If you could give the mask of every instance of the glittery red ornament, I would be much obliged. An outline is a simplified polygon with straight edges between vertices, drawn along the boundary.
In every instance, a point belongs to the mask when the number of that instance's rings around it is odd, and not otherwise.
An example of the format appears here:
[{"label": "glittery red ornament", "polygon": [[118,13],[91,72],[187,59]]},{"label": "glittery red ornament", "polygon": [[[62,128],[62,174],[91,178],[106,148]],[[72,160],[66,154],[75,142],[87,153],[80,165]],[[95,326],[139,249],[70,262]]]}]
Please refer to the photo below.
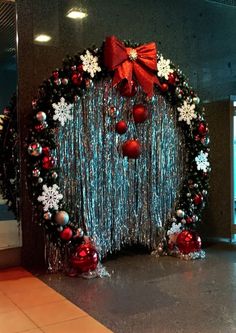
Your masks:
[{"label": "glittery red ornament", "polygon": [[160,85],[162,86],[160,87],[163,92],[164,92],[168,91],[169,87],[168,88],[168,84],[164,83]]},{"label": "glittery red ornament", "polygon": [[78,85],[78,86],[81,85],[83,79],[81,74],[79,73],[74,73],[72,76],[72,80],[73,84]]},{"label": "glittery red ornament", "polygon": [[201,250],[201,238],[195,233],[197,232],[184,230],[179,234],[177,238],[177,242],[176,242],[180,252],[183,254],[188,254],[192,252],[196,252]]},{"label": "glittery red ornament", "polygon": [[202,203],[203,197],[201,195],[197,194],[196,194],[193,200],[195,205],[198,205]]},{"label": "glittery red ornament", "polygon": [[129,87],[129,86],[126,81],[124,81],[120,84],[118,89],[119,89],[121,96],[126,97],[131,97],[135,96],[135,95],[137,92],[137,84],[132,79],[131,84],[132,87],[130,92]]},{"label": "glittery red ornament", "polygon": [[69,241],[72,237],[73,234],[71,229],[68,227],[67,227],[61,232],[60,233],[60,238],[64,240]]},{"label": "glittery red ornament", "polygon": [[82,244],[78,246],[75,250],[75,252],[71,257],[71,263],[72,267],[80,271],[81,272],[87,272],[91,270],[92,271],[96,269],[98,262],[98,254],[96,250],[92,244],[90,243],[85,243],[87,244]]},{"label": "glittery red ornament", "polygon": [[126,132],[128,128],[127,123],[123,120],[120,121],[116,124],[115,129],[118,134],[122,134],[126,133]]},{"label": "glittery red ornament", "polygon": [[206,135],[208,129],[207,128],[205,124],[204,123],[200,123],[198,127],[198,130],[199,134],[204,136],[205,135]]},{"label": "glittery red ornament", "polygon": [[136,104],[135,106],[134,104],[133,111],[133,116],[135,123],[143,123],[148,117],[148,111],[146,107],[144,105],[140,104]]},{"label": "glittery red ornament", "polygon": [[48,147],[43,147],[42,150],[43,150],[43,154],[47,156],[51,155],[50,154],[50,148]]},{"label": "glittery red ornament", "polygon": [[123,143],[122,148],[123,155],[129,157],[127,158],[131,158],[135,159],[138,158],[141,154],[141,145],[139,141],[138,140],[130,139]]},{"label": "glittery red ornament", "polygon": [[42,165],[44,169],[51,169],[55,166],[56,162],[55,158],[51,156],[44,156],[42,160]]},{"label": "glittery red ornament", "polygon": [[176,78],[174,74],[172,73],[170,73],[168,77],[168,81],[170,85],[171,84],[174,85],[176,81]]}]

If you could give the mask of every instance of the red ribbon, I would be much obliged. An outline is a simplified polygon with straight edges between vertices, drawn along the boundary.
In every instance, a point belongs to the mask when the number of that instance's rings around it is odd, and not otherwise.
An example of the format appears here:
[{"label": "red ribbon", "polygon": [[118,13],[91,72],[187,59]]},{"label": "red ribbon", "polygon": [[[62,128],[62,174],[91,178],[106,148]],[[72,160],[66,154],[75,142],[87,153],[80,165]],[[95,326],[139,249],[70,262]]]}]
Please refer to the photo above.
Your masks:
[{"label": "red ribbon", "polygon": [[145,92],[150,98],[153,94],[153,87],[154,83],[161,85],[156,75],[157,67],[156,45],[152,42],[147,44],[142,45],[136,48],[125,47],[124,43],[119,40],[114,36],[106,38],[104,50],[104,61],[105,65],[109,70],[114,71],[113,86],[117,86],[122,80],[126,79],[129,91],[132,92],[132,80],[134,75],[139,83]]}]

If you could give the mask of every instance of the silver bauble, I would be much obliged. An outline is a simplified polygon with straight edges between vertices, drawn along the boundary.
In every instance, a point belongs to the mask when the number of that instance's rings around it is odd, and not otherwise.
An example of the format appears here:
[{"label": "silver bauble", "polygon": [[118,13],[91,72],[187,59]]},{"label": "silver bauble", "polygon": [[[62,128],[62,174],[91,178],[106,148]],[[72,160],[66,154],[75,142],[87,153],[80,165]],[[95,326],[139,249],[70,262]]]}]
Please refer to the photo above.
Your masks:
[{"label": "silver bauble", "polygon": [[47,117],[46,113],[42,111],[39,111],[38,113],[37,111],[36,118],[39,122],[43,122],[46,121]]},{"label": "silver bauble", "polygon": [[69,216],[67,212],[63,211],[58,211],[55,215],[55,220],[58,225],[66,225],[69,221]]}]

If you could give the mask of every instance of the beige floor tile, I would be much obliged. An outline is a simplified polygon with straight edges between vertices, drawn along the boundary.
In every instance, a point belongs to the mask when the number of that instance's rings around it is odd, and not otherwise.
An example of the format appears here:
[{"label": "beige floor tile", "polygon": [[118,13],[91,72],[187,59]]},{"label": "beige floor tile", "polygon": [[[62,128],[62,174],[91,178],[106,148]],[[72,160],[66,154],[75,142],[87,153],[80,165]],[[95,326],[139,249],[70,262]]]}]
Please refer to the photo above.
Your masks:
[{"label": "beige floor tile", "polygon": [[[45,285],[45,286],[38,287],[40,288],[30,290],[22,296],[22,292],[19,292],[15,293],[11,292],[8,296],[19,308],[24,309],[31,308],[36,306],[62,301],[66,299],[58,293],[53,290]],[[1,306],[1,301],[0,304]]]},{"label": "beige floor tile", "polygon": [[40,327],[56,323],[63,322],[63,321],[81,317],[86,316],[87,314],[74,305],[65,299],[64,301],[57,302],[43,305],[44,306],[36,306],[32,308],[28,309],[25,309],[24,312]]},{"label": "beige floor tile", "polygon": [[18,309],[16,305],[6,296],[2,293],[0,291],[0,314],[3,313],[9,312],[12,311],[17,311]]},{"label": "beige floor tile", "polygon": [[24,294],[30,291],[31,290],[46,286],[43,282],[36,278],[31,276],[27,277],[19,278],[13,280],[9,279],[8,280],[0,281],[0,291],[1,291],[5,294],[9,295],[13,293],[24,293]]},{"label": "beige floor tile", "polygon": [[[20,333],[45,333],[39,328],[35,328],[37,329],[28,330],[19,332]],[[70,333],[69,331],[68,333]]]},{"label": "beige floor tile", "polygon": [[0,269],[0,281],[11,280],[19,279],[20,278],[32,276],[32,274],[21,267],[12,267],[14,268]]},{"label": "beige floor tile", "polygon": [[36,326],[26,315],[24,315],[19,309],[18,311],[14,311],[0,314],[0,332],[5,333],[14,333],[21,332],[25,330],[29,330],[37,327]]},{"label": "beige floor tile", "polygon": [[42,327],[43,332],[48,333],[113,333],[109,329],[105,327],[91,317],[90,316],[86,316],[86,317],[79,318],[60,323],[59,323],[45,327]]}]

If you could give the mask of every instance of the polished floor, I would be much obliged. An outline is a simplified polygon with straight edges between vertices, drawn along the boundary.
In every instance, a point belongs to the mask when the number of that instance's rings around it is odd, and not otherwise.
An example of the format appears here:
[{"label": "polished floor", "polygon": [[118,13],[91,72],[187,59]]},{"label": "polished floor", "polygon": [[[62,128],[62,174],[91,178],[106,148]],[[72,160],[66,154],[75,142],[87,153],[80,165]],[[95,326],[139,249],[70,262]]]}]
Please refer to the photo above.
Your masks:
[{"label": "polished floor", "polygon": [[[156,258],[144,253],[135,254],[134,252],[128,252],[104,263],[111,274],[110,278],[87,280],[59,275],[41,275],[40,278],[62,295],[88,313],[115,333],[236,333],[236,248],[227,244],[214,245],[207,248],[207,259],[196,261],[184,261],[168,257]],[[78,327],[78,333],[85,333]]]},{"label": "polished floor", "polygon": [[21,268],[11,268],[13,269],[0,270],[0,333],[78,333],[113,333],[82,310],[70,302],[64,297],[53,290],[40,280]]}]

